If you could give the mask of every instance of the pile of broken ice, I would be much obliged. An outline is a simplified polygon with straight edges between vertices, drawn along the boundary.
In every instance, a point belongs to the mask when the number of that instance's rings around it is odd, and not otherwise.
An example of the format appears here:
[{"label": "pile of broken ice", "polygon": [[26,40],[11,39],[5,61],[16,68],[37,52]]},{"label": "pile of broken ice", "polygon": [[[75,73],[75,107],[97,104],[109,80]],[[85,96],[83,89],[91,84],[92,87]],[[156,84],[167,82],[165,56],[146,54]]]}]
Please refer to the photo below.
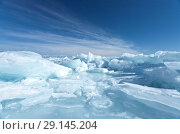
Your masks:
[{"label": "pile of broken ice", "polygon": [[44,58],[40,55],[33,52],[21,51],[10,51],[6,52],[0,52],[0,118],[180,118],[180,52],[168,52],[160,51],[154,54],[148,55],[139,54],[135,55],[126,53],[118,57],[105,57],[94,55],[90,53],[88,55],[82,54],[72,57],[52,57]]}]

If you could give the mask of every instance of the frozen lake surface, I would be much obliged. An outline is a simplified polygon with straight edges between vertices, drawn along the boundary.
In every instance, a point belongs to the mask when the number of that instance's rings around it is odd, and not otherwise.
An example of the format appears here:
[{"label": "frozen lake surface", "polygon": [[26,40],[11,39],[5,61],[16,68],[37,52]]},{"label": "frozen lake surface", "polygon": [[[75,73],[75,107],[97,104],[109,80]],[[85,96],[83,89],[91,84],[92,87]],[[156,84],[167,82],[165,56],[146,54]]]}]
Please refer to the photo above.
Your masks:
[{"label": "frozen lake surface", "polygon": [[118,57],[106,57],[94,55],[90,53],[88,55],[82,54],[72,57],[43,57],[40,55],[33,52],[19,51],[11,51],[7,52],[0,52],[0,118],[8,118],[12,119],[17,118],[81,118],[161,118],[180,118],[180,52],[169,52],[160,51],[150,55],[145,55],[141,54],[135,55],[126,53]]}]

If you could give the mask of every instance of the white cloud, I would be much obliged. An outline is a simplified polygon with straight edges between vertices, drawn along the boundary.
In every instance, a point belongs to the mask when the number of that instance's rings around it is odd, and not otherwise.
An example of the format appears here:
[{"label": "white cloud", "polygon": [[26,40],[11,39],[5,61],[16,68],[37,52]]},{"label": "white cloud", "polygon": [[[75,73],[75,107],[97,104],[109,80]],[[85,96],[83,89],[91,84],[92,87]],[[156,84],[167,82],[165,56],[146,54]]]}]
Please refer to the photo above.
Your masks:
[{"label": "white cloud", "polygon": [[[52,53],[57,53],[66,55],[73,55],[79,53],[88,53],[89,51],[96,54],[105,55],[119,55],[125,52],[134,53],[138,52],[132,49],[133,43],[128,42],[121,39],[108,34],[102,29],[91,25],[86,22],[81,21],[69,15],[67,10],[66,12],[64,8],[63,10],[65,13],[56,11],[56,8],[52,8],[52,10],[47,7],[38,5],[32,3],[33,10],[26,7],[21,6],[16,3],[7,2],[6,4],[17,12],[11,12],[11,16],[18,12],[16,15],[17,20],[18,19],[26,25],[35,25],[35,27],[31,27],[23,28],[21,27],[5,29],[0,28],[0,32],[4,34],[2,35],[10,38],[8,39],[18,39],[21,44],[27,47],[22,47],[32,51],[37,50],[42,51],[38,48],[46,49]],[[13,40],[6,41],[2,43],[7,44],[10,49]],[[26,15],[21,14],[20,12],[26,13]],[[44,29],[39,27],[44,26]],[[35,20],[34,16],[37,18]],[[0,44],[2,42],[0,39]]]}]

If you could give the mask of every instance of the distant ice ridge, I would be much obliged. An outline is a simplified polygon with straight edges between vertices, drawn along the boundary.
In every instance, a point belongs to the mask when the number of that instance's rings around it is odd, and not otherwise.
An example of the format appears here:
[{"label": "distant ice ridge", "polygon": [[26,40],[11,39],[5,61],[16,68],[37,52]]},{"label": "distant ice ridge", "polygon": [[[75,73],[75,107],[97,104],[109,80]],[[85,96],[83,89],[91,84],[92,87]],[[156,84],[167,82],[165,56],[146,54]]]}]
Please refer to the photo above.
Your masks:
[{"label": "distant ice ridge", "polygon": [[139,54],[135,55],[126,53],[118,57],[105,57],[91,54],[82,54],[72,57],[52,57],[44,58],[37,53],[25,51],[9,51],[7,52],[0,52],[0,118],[180,118],[180,52],[160,51],[150,55]]},{"label": "distant ice ridge", "polygon": [[141,54],[133,55],[135,54],[130,54],[126,53],[122,55],[122,58],[127,60],[132,61],[136,63],[143,63],[145,62],[157,64],[158,63],[162,63],[170,61],[175,61],[179,62],[180,60],[180,52],[172,51],[159,51],[154,54],[147,55]]}]

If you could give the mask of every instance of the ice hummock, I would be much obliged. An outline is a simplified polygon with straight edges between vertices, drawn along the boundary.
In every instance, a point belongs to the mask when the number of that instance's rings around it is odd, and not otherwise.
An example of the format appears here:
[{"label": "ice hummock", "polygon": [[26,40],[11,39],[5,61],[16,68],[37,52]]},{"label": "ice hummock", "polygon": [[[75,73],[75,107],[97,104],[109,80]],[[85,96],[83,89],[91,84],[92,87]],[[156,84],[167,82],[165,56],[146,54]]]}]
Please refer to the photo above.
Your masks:
[{"label": "ice hummock", "polygon": [[6,52],[0,52],[0,118],[180,118],[180,52],[167,52],[160,51],[150,55],[139,54],[135,55],[126,53],[118,57],[106,57],[94,55],[92,53],[79,55],[71,57],[51,57],[45,58],[38,54],[33,52],[23,51],[10,51]]}]

